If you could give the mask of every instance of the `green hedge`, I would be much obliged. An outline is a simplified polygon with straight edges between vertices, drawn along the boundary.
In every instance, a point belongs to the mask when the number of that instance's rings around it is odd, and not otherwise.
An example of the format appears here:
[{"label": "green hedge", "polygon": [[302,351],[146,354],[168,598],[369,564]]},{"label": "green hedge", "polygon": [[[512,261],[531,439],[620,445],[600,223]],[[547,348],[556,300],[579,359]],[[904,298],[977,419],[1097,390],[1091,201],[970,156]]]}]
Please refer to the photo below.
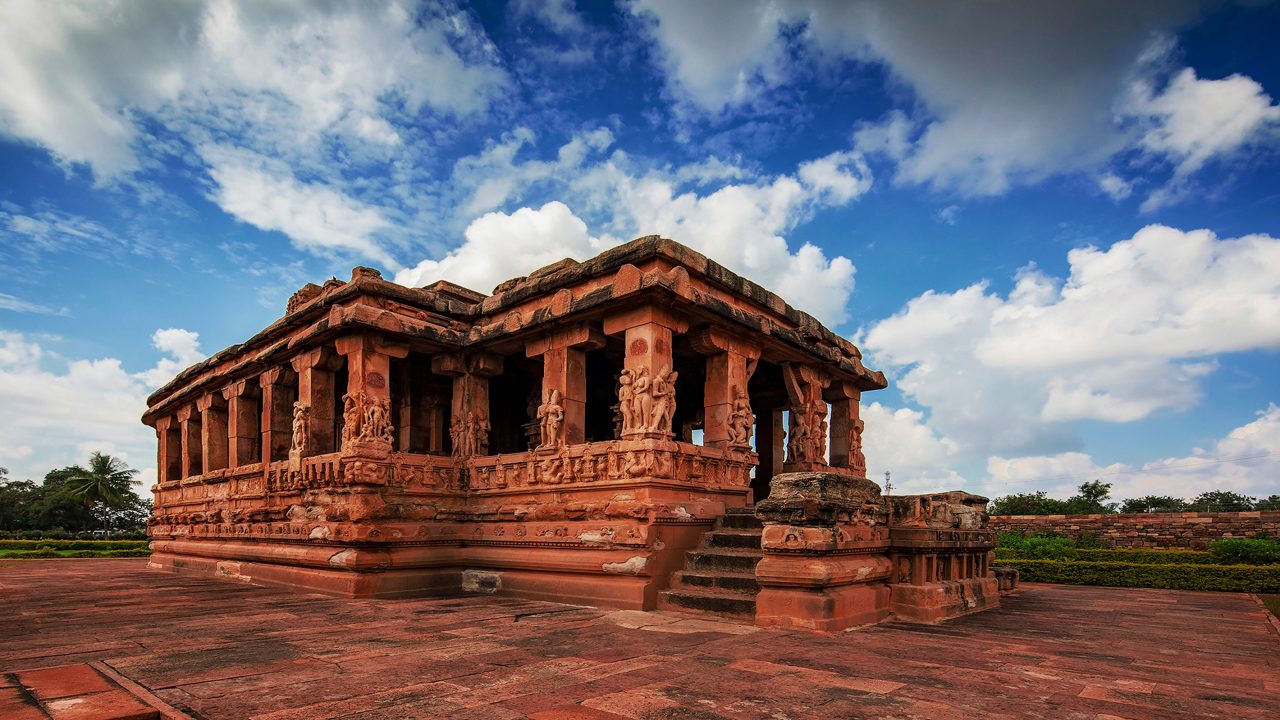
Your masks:
[{"label": "green hedge", "polygon": [[1020,581],[1065,584],[1231,592],[1274,593],[1280,592],[1280,565],[1257,566],[1239,565],[1173,564],[1160,565],[1134,562],[1095,562],[1048,560],[1012,560],[1001,560],[1000,566],[1018,569]]},{"label": "green hedge", "polygon": [[144,540],[0,540],[0,550],[35,550],[46,547],[56,550],[71,550],[75,551],[84,550],[104,551],[121,550],[134,550],[147,547],[148,541]]},{"label": "green hedge", "polygon": [[1119,562],[1160,565],[1171,564],[1258,564],[1246,562],[1235,562],[1225,563],[1219,560],[1211,553],[1205,551],[1185,550],[1129,549],[1075,549],[1070,555],[1063,557],[1033,557],[1016,548],[997,548],[995,552],[997,560],[1071,559],[1089,562]]},{"label": "green hedge", "polygon": [[56,550],[52,548],[44,547],[35,549],[21,550],[0,550],[0,559],[28,559],[51,558],[111,558],[144,557],[149,556],[150,552],[146,547],[127,549],[105,550]]}]

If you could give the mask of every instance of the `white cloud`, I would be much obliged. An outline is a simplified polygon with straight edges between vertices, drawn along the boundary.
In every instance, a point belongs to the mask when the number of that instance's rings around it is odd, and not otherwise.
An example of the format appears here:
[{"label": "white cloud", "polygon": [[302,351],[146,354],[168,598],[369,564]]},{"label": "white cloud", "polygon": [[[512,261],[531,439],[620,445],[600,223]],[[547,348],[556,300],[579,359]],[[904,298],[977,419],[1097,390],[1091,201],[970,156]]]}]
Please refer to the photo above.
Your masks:
[{"label": "white cloud", "polygon": [[1105,173],[1097,179],[1098,187],[1106,194],[1114,200],[1119,201],[1125,199],[1131,195],[1133,188],[1133,183],[1122,178],[1112,173]]},{"label": "white cloud", "polygon": [[1162,409],[1185,410],[1199,401],[1199,380],[1215,369],[1214,356],[1243,350],[1280,347],[1280,240],[1262,234],[1222,240],[1207,231],[1184,232],[1164,226],[1151,226],[1105,250],[1082,248],[1069,252],[1070,275],[1062,281],[1029,266],[1020,271],[1014,289],[1003,298],[982,282],[952,293],[928,292],[910,301],[900,312],[871,326],[859,339],[873,362],[895,373],[895,385],[909,398],[928,409],[930,426],[961,445],[963,458],[976,459],[991,455],[1052,454],[1075,449],[1079,442],[1069,423],[1089,419],[1116,422],[1136,421]]},{"label": "white cloud", "polygon": [[209,164],[209,170],[216,187],[211,196],[227,213],[262,230],[283,232],[301,249],[324,253],[348,251],[392,267],[397,264],[379,245],[376,235],[391,228],[391,224],[380,211],[325,185],[300,182],[284,165],[254,154],[221,147],[201,147],[200,152]]},{"label": "white cloud", "polygon": [[1206,491],[1227,490],[1258,497],[1267,497],[1280,491],[1275,479],[1276,459],[1280,454],[1280,407],[1273,403],[1253,421],[1235,429],[1206,449],[1196,449],[1186,456],[1155,460],[1138,465],[1118,463],[1100,467],[1088,453],[1070,452],[1047,456],[991,457],[987,464],[989,491],[1002,495],[1045,490],[1052,496],[1064,498],[1074,494],[1081,483],[1097,479],[1113,485],[1112,497],[1128,498],[1152,495],[1170,495],[1189,499]]},{"label": "white cloud", "polygon": [[[1221,80],[1197,80],[1192,68],[1184,69],[1158,94],[1152,88],[1174,49],[1166,36],[1196,15],[1198,2],[1116,3],[1097,0],[1068,3],[1012,3],[951,2],[923,11],[916,4],[873,0],[781,0],[719,4],[637,0],[630,6],[654,41],[673,96],[713,118],[766,101],[804,72],[839,73],[839,59],[884,66],[893,80],[912,90],[910,110],[893,109],[878,123],[862,123],[855,134],[857,149],[889,158],[897,167],[895,183],[927,186],[961,196],[999,195],[1016,185],[1036,183],[1052,175],[1077,172],[1102,174],[1101,188],[1114,198],[1128,195],[1130,182],[1103,171],[1118,151],[1136,147],[1173,161],[1176,179],[1195,171],[1208,159],[1234,151],[1275,122],[1277,109],[1255,80],[1237,75]],[[1177,181],[1148,199],[1148,209],[1178,200],[1185,189]]]},{"label": "white cloud", "polygon": [[0,404],[6,411],[0,414],[0,464],[10,468],[10,478],[39,480],[48,470],[86,461],[89,451],[109,450],[143,472],[139,479],[148,487],[154,480],[155,432],[140,423],[147,394],[189,364],[200,359],[197,334],[182,329],[172,328],[156,331],[152,342],[164,355],[155,367],[138,373],[127,372],[117,358],[65,359],[45,349],[38,341],[18,332],[0,331]]},{"label": "white cloud", "polygon": [[67,308],[56,309],[46,306],[30,302],[6,293],[0,293],[0,310],[5,310],[22,313],[65,315],[70,314]]},{"label": "white cloud", "polygon": [[908,494],[960,489],[966,486],[967,481],[953,469],[959,450],[957,443],[949,438],[939,435],[925,422],[923,413],[907,408],[892,409],[875,401],[861,409],[861,417],[864,422],[863,447],[868,465],[867,477],[883,486],[885,471],[891,472],[893,494]]},{"label": "white cloud", "polygon": [[491,212],[473,221],[465,231],[465,243],[439,260],[424,260],[414,267],[400,271],[395,277],[395,282],[417,288],[441,279],[487,293],[499,282],[526,274],[538,268],[565,258],[584,259],[596,254],[600,248],[599,241],[589,235],[586,224],[561,202],[553,201],[538,209],[522,208],[510,214]]},{"label": "white cloud", "polygon": [[6,6],[7,20],[0,28],[0,129],[46,148],[63,162],[88,164],[100,181],[139,169],[146,134],[141,121],[155,118],[190,138],[228,132],[262,150],[291,155],[311,155],[322,137],[348,142],[396,143],[399,137],[391,125],[402,111],[412,116],[426,109],[453,116],[484,110],[507,82],[488,48],[471,37],[465,16],[418,12],[410,3],[389,0],[372,5],[262,3],[233,0],[183,1],[154,4],[127,2],[48,2],[16,0]]},{"label": "white cloud", "polygon": [[[847,318],[846,306],[854,284],[854,265],[844,256],[830,258],[819,248],[806,242],[793,251],[785,236],[819,208],[846,205],[864,194],[872,184],[872,175],[858,152],[840,151],[800,164],[795,174],[758,179],[743,168],[713,158],[677,168],[639,169],[625,153],[615,150],[606,160],[593,158],[611,146],[613,133],[602,128],[579,134],[558,150],[555,161],[518,158],[536,142],[532,131],[520,128],[476,155],[460,159],[454,167],[454,184],[468,199],[465,208],[478,211],[496,208],[534,194],[561,198],[535,211],[527,207],[512,213],[490,213],[468,226],[464,244],[439,260],[429,259],[397,276],[397,282],[415,285],[442,277],[483,291],[510,277],[526,274],[541,265],[567,256],[579,260],[641,235],[660,234],[689,246],[770,289],[827,323],[836,324]],[[501,227],[505,245],[518,250],[497,252],[491,242],[494,227]],[[684,189],[689,185],[709,186],[706,192]]]},{"label": "white cloud", "polygon": [[1280,106],[1274,105],[1260,84],[1250,78],[1237,74],[1220,80],[1200,79],[1192,68],[1185,68],[1173,78],[1163,90],[1157,92],[1148,78],[1136,81],[1122,112],[1135,119],[1141,131],[1140,146],[1149,154],[1169,160],[1174,166],[1173,178],[1168,185],[1155,191],[1142,205],[1144,211],[1154,210],[1180,200],[1187,190],[1186,178],[1214,159],[1230,156],[1251,143],[1276,137],[1274,131],[1280,124]]}]

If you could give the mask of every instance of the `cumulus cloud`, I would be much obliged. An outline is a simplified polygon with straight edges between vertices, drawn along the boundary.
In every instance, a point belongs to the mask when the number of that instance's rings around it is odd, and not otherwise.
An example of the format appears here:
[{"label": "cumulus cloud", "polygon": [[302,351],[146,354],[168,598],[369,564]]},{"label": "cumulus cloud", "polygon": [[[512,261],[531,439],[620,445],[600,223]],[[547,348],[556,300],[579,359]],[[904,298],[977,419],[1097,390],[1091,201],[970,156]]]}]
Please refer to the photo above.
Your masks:
[{"label": "cumulus cloud", "polygon": [[422,177],[413,158],[431,153],[429,135],[438,125],[486,112],[509,85],[495,50],[465,11],[403,0],[377,0],[371,3],[265,3],[242,0],[178,0],[160,3],[15,0],[7,4],[0,30],[0,134],[42,147],[67,168],[87,167],[99,184],[122,184],[143,189],[145,172],[169,161],[203,165],[216,190],[210,196],[228,213],[259,228],[284,232],[301,249],[328,255],[338,248],[390,266],[389,257],[372,236],[394,224],[379,205],[387,201],[411,212],[415,203],[406,185]]},{"label": "cumulus cloud", "polygon": [[1275,105],[1259,83],[1250,78],[1237,74],[1220,80],[1200,79],[1192,68],[1184,68],[1158,93],[1148,78],[1135,82],[1123,110],[1124,114],[1135,119],[1141,132],[1140,147],[1149,154],[1166,159],[1174,165],[1174,175],[1169,184],[1153,192],[1141,206],[1145,212],[1177,202],[1187,190],[1186,178],[1213,159],[1231,156],[1246,146],[1265,139],[1275,139],[1274,131],[1280,124],[1280,106]]},{"label": "cumulus cloud", "polygon": [[553,161],[521,157],[536,143],[533,132],[521,129],[454,165],[454,185],[469,198],[465,206],[478,211],[496,208],[537,195],[559,198],[537,209],[527,207],[511,212],[490,213],[472,223],[464,232],[465,242],[441,259],[427,259],[396,277],[403,284],[421,284],[441,277],[485,290],[510,277],[526,274],[543,264],[568,257],[580,260],[641,235],[659,234],[681,242],[773,290],[825,322],[837,324],[847,318],[846,306],[854,285],[854,266],[847,257],[830,257],[814,244],[802,243],[794,251],[785,236],[820,208],[847,205],[868,191],[874,179],[861,154],[844,149],[800,164],[795,173],[761,178],[736,165],[712,158],[680,167],[644,168],[620,150],[600,158],[613,142],[612,132],[600,128],[580,133],[559,148]]},{"label": "cumulus cloud", "polygon": [[951,293],[928,292],[908,302],[900,312],[871,326],[859,339],[874,361],[895,373],[897,388],[930,411],[929,425],[961,445],[963,457],[1049,455],[1079,449],[1070,422],[1080,420],[1127,422],[1142,419],[1161,409],[1184,410],[1194,405],[1200,397],[1199,381],[1215,369],[1215,355],[1246,350],[1280,347],[1280,239],[1260,234],[1224,240],[1205,230],[1186,232],[1163,226],[1151,226],[1105,250],[1089,247],[1070,251],[1068,278],[1053,278],[1033,267],[1023,268],[1007,297],[991,291],[985,281]]},{"label": "cumulus cloud", "polygon": [[967,480],[953,469],[959,454],[959,446],[955,441],[940,435],[928,425],[922,412],[908,408],[891,408],[873,401],[861,409],[861,417],[865,424],[863,447],[867,462],[867,476],[883,486],[885,471],[891,472],[893,494],[908,494],[960,489],[968,485]]},{"label": "cumulus cloud", "polygon": [[224,210],[241,220],[263,230],[283,232],[300,249],[326,253],[345,251],[395,268],[396,262],[379,244],[376,235],[392,226],[378,208],[371,207],[327,185],[306,183],[298,180],[285,165],[252,153],[215,146],[201,148],[201,154],[209,164],[209,172],[215,184],[212,197]]},{"label": "cumulus cloud", "polygon": [[[954,2],[941,5],[901,2],[826,0],[782,0],[717,4],[638,0],[630,6],[655,44],[672,95],[685,106],[714,117],[750,108],[806,72],[838,73],[837,59],[882,65],[893,79],[912,91],[910,107],[892,109],[879,122],[858,124],[855,134],[858,150],[884,157],[896,165],[895,183],[927,186],[962,196],[996,195],[1059,173],[1101,173],[1100,187],[1114,198],[1129,195],[1129,181],[1101,171],[1119,151],[1134,147],[1173,163],[1177,179],[1261,136],[1279,112],[1255,80],[1237,75],[1220,80],[1199,80],[1191,68],[1180,69],[1164,89],[1154,90],[1171,56],[1168,35],[1196,16],[1198,3],[1027,2],[1008,4]],[[1150,196],[1148,210],[1179,200],[1183,184],[1176,182]]]},{"label": "cumulus cloud", "polygon": [[598,253],[601,242],[589,235],[586,224],[561,202],[553,201],[537,209],[522,208],[512,213],[491,212],[477,219],[469,225],[464,234],[465,242],[439,260],[424,260],[414,267],[400,271],[395,277],[395,282],[412,287],[424,286],[441,278],[485,293],[504,280],[524,275],[538,268],[565,258],[584,259]]},{"label": "cumulus cloud", "polygon": [[0,39],[0,126],[14,137],[40,145],[65,162],[88,164],[100,181],[140,168],[145,119],[158,120],[184,134],[236,131],[244,141],[295,153],[312,146],[319,135],[394,144],[399,139],[392,125],[401,109],[413,115],[427,108],[446,114],[466,114],[485,108],[506,81],[485,48],[467,38],[465,17],[423,17],[408,3],[389,0],[372,5],[255,3],[235,0],[181,0],[167,3],[89,2],[50,3],[20,0],[9,4]]},{"label": "cumulus cloud", "polygon": [[40,341],[18,332],[0,331],[0,404],[6,411],[0,414],[0,464],[9,467],[11,479],[38,479],[51,469],[87,460],[88,452],[107,449],[144,472],[139,478],[145,486],[154,481],[155,433],[140,423],[147,394],[182,369],[201,358],[196,333],[176,328],[158,330],[153,337],[153,345],[164,354],[154,368],[130,374],[116,358],[66,359],[46,349]]},{"label": "cumulus cloud", "polygon": [[1276,493],[1275,462],[1280,453],[1280,406],[1272,403],[1253,421],[1234,429],[1207,449],[1196,448],[1186,456],[1159,459],[1136,465],[1120,463],[1099,466],[1088,453],[1070,452],[1041,456],[991,457],[987,464],[989,491],[1000,495],[1045,490],[1052,496],[1067,497],[1074,494],[1079,484],[1096,479],[1113,484],[1112,497],[1127,498],[1154,495],[1170,495],[1188,498],[1210,490],[1227,490],[1254,496],[1266,497]]}]

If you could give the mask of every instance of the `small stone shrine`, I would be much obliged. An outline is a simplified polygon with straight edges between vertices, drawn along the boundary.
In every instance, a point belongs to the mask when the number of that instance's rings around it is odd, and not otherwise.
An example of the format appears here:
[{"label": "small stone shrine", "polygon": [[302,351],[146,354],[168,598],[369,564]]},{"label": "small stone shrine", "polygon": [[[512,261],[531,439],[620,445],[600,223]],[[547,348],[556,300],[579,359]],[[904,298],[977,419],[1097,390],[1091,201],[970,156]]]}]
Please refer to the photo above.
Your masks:
[{"label": "small stone shrine", "polygon": [[647,236],[583,262],[565,260],[501,284],[488,296],[442,281],[417,289],[393,284],[369,268],[355,268],[350,280],[307,285],[290,298],[285,316],[250,339],[189,368],[150,397],[144,421],[157,432],[159,471],[150,526],[152,567],[356,597],[389,597],[470,591],[617,608],[680,608],[743,616],[760,624],[830,631],[892,617],[929,622],[999,604],[983,498],[961,493],[883,498],[866,476],[858,405],[863,392],[886,387],[884,375],[864,367],[858,348],[777,296],[671,240]]}]

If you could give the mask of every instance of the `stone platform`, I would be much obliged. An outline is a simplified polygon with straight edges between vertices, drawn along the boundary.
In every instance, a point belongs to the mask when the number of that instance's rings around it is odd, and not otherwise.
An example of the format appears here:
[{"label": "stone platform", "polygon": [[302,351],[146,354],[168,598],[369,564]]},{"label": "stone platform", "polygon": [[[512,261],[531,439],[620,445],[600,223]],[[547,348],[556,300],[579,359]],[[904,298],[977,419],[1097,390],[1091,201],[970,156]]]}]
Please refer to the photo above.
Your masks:
[{"label": "stone platform", "polygon": [[1280,703],[1280,638],[1257,601],[1248,595],[1027,584],[995,609],[933,626],[893,622],[826,636],[706,620],[676,614],[602,610],[490,596],[400,600],[352,600],[148,571],[145,560],[0,560],[0,597],[4,598],[5,626],[0,635],[0,677],[33,677],[27,671],[67,665],[93,666],[131,692],[166,707],[161,717],[246,718],[532,718],[539,719],[896,718],[1273,718]]}]

